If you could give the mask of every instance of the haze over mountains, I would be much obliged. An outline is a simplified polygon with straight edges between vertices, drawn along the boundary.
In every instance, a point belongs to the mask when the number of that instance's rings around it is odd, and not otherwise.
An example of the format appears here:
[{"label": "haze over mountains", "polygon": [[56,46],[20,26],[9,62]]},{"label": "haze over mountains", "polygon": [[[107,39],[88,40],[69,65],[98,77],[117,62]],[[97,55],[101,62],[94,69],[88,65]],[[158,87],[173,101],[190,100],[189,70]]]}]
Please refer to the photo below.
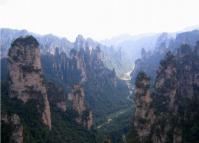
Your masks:
[{"label": "haze over mountains", "polygon": [[[45,35],[41,35],[30,32],[26,30],[0,29],[2,38],[2,41],[6,40],[9,43],[5,43],[8,45],[3,45],[1,49],[1,57],[6,56],[8,51],[9,45],[13,39],[16,39],[17,37],[29,34],[34,35],[41,44],[40,46],[41,48],[41,52],[44,53],[48,52],[53,53],[55,52],[55,47],[58,47],[61,53],[62,52],[69,53],[70,49],[74,48],[75,43],[81,44],[80,43],[84,44],[84,46],[89,45],[96,47],[98,45],[99,45],[104,53],[104,59],[106,60],[105,64],[111,69],[115,68],[117,75],[121,76],[125,73],[131,71],[132,71],[134,62],[139,58],[141,57],[141,53],[142,49],[145,49],[145,51],[153,51],[158,45],[158,39],[161,35],[163,33],[149,33],[137,35],[134,36],[126,34],[106,40],[104,40],[100,42],[94,41],[93,39],[89,38],[85,39],[82,35],[78,35],[76,38],[75,42],[70,41],[63,37],[62,38],[51,34]],[[185,31],[191,31],[197,29],[199,29],[198,26],[191,26],[193,27],[188,27],[182,30],[182,32]],[[169,37],[175,39],[176,34],[181,33],[180,30],[179,32],[171,33],[167,33]],[[9,37],[3,36],[9,33]],[[111,56],[112,60],[109,60]],[[4,37],[7,39],[3,39]]]},{"label": "haze over mountains", "polygon": [[68,0],[0,0],[0,75],[1,129],[0,143],[199,143],[199,15],[199,0]]},{"label": "haze over mountains", "polygon": [[85,38],[81,35],[77,36],[74,42],[52,35],[41,35],[25,30],[17,30],[2,28],[0,32],[1,64],[1,94],[2,104],[1,117],[2,142],[31,143],[63,143],[67,142],[72,143],[136,143],[197,143],[199,139],[199,108],[198,104],[199,88],[199,50],[198,52],[199,31],[197,28],[171,33],[157,33],[143,34],[135,36],[126,35],[107,40],[100,42],[95,41],[90,38]]}]

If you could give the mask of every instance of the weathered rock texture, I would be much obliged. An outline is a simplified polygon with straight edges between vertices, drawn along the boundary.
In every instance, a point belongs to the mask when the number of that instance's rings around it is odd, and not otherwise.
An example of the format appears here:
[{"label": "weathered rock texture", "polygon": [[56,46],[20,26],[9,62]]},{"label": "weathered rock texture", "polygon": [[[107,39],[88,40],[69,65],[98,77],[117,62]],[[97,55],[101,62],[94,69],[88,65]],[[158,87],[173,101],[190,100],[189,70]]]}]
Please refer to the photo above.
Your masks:
[{"label": "weathered rock texture", "polygon": [[[128,94],[126,91],[127,87],[126,87],[125,83],[118,79],[116,75],[115,70],[110,70],[105,67],[102,60],[102,52],[99,47],[93,47],[90,45],[84,44],[80,46],[81,42],[77,42],[79,46],[73,48],[70,52],[70,56],[68,56],[64,53],[59,51],[59,48],[56,48],[55,54],[42,55],[42,65],[45,76],[50,79],[54,80],[55,83],[62,84],[63,88],[67,90],[67,93],[71,91],[71,87],[75,85],[81,85],[84,90],[86,96],[85,97],[86,103],[90,109],[92,109],[94,117],[99,116],[101,117],[107,113],[107,114],[117,109],[121,109],[128,101],[122,97]],[[55,99],[54,97],[51,101],[51,97],[49,97],[50,103],[55,102],[57,103],[57,107],[64,111],[65,111],[68,105],[64,103],[65,101],[65,95],[63,95],[63,98],[58,99],[57,93],[54,93]],[[114,98],[116,100],[111,100]],[[109,106],[112,105],[114,104],[114,106]],[[101,106],[103,102],[103,106]]]},{"label": "weathered rock texture", "polygon": [[84,121],[84,125],[87,129],[91,129],[91,128],[93,124],[93,118],[92,111],[87,111],[87,113],[86,117]]},{"label": "weathered rock texture", "polygon": [[151,125],[153,124],[154,120],[154,111],[155,110],[151,109],[151,105],[152,99],[150,89],[150,81],[148,76],[143,73],[140,73],[137,78],[135,94],[135,104],[136,108],[135,110],[134,127],[136,128],[139,139],[141,142],[145,142],[148,140],[150,132],[151,132]]},{"label": "weathered rock texture", "polygon": [[84,99],[85,95],[84,94],[83,88],[78,85],[75,85],[73,90],[72,93],[72,99],[73,105],[72,105],[74,110],[78,112],[79,114],[86,110],[85,104],[84,101],[85,103]]},{"label": "weathered rock texture", "polygon": [[198,124],[199,116],[198,117],[199,109],[199,46],[199,41],[193,49],[188,45],[184,44],[178,49],[176,55],[170,54],[172,53],[167,53],[166,58],[160,62],[160,66],[156,78],[154,87],[150,89],[149,88],[150,83],[146,75],[142,73],[139,74],[136,81],[136,92],[135,101],[136,105],[134,121],[134,127],[136,131],[138,142],[143,143],[149,143],[147,142],[156,143],[183,143],[196,142],[199,140],[198,136],[199,128],[199,122]]},{"label": "weathered rock texture", "polygon": [[73,89],[71,93],[69,93],[68,98],[68,99],[72,101],[72,107],[75,112],[77,112],[78,116],[77,114],[76,121],[77,123],[81,124],[88,129],[90,129],[92,127],[93,123],[93,118],[92,113],[89,109],[88,110],[86,106],[84,96],[85,98],[84,89],[79,85],[74,85]]},{"label": "weathered rock texture", "polygon": [[10,127],[11,131],[10,129],[11,133],[10,131],[10,137],[8,141],[6,142],[11,143],[23,143],[23,127],[19,117],[17,114],[9,115],[4,113],[2,114],[1,115],[1,126],[2,126],[6,125]]},{"label": "weathered rock texture", "polygon": [[46,88],[44,84],[42,72],[41,67],[40,55],[40,51],[38,47],[39,45],[35,38],[31,36],[26,36],[28,37],[21,37],[17,39],[13,42],[9,51],[9,66],[10,92],[9,94],[10,98],[16,98],[24,102],[24,104],[28,102],[30,100],[36,100],[38,104],[37,106],[38,108],[38,112],[41,112],[41,118],[44,124],[46,124],[50,129],[51,127],[51,119],[50,108],[46,91]]},{"label": "weathered rock texture", "polygon": [[178,33],[175,38],[169,34],[168,33],[164,33],[160,35],[156,42],[154,49],[155,50],[147,51],[144,50],[143,49],[141,58],[137,59],[135,63],[135,67],[131,75],[131,78],[134,83],[137,76],[140,71],[144,71],[151,78],[151,82],[154,82],[156,77],[156,72],[159,67],[159,63],[164,57],[168,51],[171,51],[173,53],[177,51],[177,50],[181,45],[182,44],[187,44],[191,47],[194,47],[195,43],[199,40],[199,32],[198,30],[195,30],[191,31],[179,33]]}]

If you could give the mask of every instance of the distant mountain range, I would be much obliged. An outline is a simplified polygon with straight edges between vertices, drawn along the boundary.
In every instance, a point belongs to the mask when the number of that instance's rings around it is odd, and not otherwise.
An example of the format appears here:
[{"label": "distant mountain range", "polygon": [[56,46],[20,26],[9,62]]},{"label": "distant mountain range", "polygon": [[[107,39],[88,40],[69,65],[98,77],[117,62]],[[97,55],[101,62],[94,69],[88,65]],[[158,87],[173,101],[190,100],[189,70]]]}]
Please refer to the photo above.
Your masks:
[{"label": "distant mountain range", "polygon": [[[99,42],[97,42],[90,38],[85,39],[82,35],[78,35],[74,43],[62,37],[62,38],[51,34],[45,35],[41,35],[30,32],[26,30],[17,30],[5,28],[1,28],[0,31],[1,38],[0,41],[1,57],[5,57],[7,54],[10,45],[13,40],[20,36],[29,35],[33,35],[40,43],[41,54],[50,53],[54,54],[56,46],[60,52],[64,52],[69,55],[70,50],[75,47],[78,48],[79,43],[84,47],[88,46],[95,47],[99,46],[104,54],[103,60],[106,66],[110,69],[115,69],[117,76],[121,76],[127,72],[132,71],[134,66],[133,66],[136,60],[141,57],[141,52],[143,48],[146,51],[153,51],[157,47],[159,43],[158,39],[163,33],[148,33],[136,35],[132,35],[126,34],[122,35],[109,39]],[[181,33],[184,31],[190,31],[194,29],[199,29],[197,25],[193,27],[189,27],[181,31],[172,33],[167,33],[167,35],[173,38],[179,33]]]},{"label": "distant mountain range", "polygon": [[[85,39],[82,35],[78,35],[74,42],[70,42],[66,38],[62,38],[52,35],[39,35],[23,30],[0,29],[1,67],[1,110],[2,117],[1,119],[2,143],[67,143],[123,143],[145,143],[149,142],[156,143],[165,143],[169,142],[178,143],[197,143],[199,130],[198,116],[199,74],[199,30],[195,30],[171,33],[146,34],[134,36],[125,35],[102,43],[94,41],[90,38]],[[122,74],[126,75],[121,78]]]}]

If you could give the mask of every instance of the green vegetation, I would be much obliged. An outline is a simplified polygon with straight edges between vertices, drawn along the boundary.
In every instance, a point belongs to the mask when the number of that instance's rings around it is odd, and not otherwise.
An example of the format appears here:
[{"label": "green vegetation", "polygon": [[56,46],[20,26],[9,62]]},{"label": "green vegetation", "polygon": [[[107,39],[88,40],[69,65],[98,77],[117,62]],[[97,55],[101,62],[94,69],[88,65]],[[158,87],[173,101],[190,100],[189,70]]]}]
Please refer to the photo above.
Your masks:
[{"label": "green vegetation", "polygon": [[127,143],[139,143],[139,141],[137,133],[135,130],[135,129],[132,125],[131,128],[126,137],[127,141]]},{"label": "green vegetation", "polygon": [[12,131],[12,129],[11,125],[7,124],[6,124],[3,122],[1,122],[1,142],[4,143],[8,142],[10,138],[10,135]]},{"label": "green vegetation", "polygon": [[[180,47],[175,55],[170,52],[166,53],[165,59],[160,62],[160,67],[157,73],[156,81],[154,87],[150,89],[153,94],[153,100],[152,104],[150,108],[154,110],[155,116],[155,123],[151,124],[150,132],[149,136],[149,140],[140,141],[145,143],[153,141],[152,140],[151,136],[155,136],[161,140],[164,137],[166,141],[164,142],[174,142],[174,140],[182,138],[182,142],[187,143],[198,143],[199,139],[199,96],[198,98],[199,92],[198,78],[199,68],[199,43],[197,43],[196,47],[193,49],[189,46],[185,44]],[[127,137],[127,143],[138,143],[140,142],[137,138],[136,130],[133,126]],[[145,88],[141,81],[146,78],[144,74],[141,74],[137,76],[136,87]],[[144,119],[138,119],[141,124],[148,122]]]},{"label": "green vegetation", "polygon": [[124,82],[118,82],[118,83],[117,87],[115,87],[109,82],[111,81],[106,81],[109,79],[103,79],[99,80],[97,79],[93,79],[89,81],[88,81],[85,86],[85,93],[86,97],[85,98],[89,107],[90,108],[91,108],[94,114],[95,120],[97,122],[105,117],[109,114],[116,112],[119,110],[127,108],[132,103],[125,99],[129,95],[128,90]]},{"label": "green vegetation", "polygon": [[38,112],[37,107],[36,105],[38,104],[35,100],[31,100],[29,101],[25,104],[20,101],[16,99],[10,99],[8,96],[8,88],[4,88],[9,86],[8,85],[5,81],[2,86],[2,98],[1,96],[2,102],[2,112],[10,114],[17,113],[21,119],[24,129],[25,132],[24,137],[25,142],[32,143],[42,143],[46,141],[47,136],[48,132],[49,132],[47,127],[41,122],[41,112]]},{"label": "green vegetation", "polygon": [[[55,107],[56,106],[51,106],[52,127],[51,132],[41,121],[41,114],[42,113],[38,112],[36,105],[39,104],[34,101],[36,100],[31,100],[29,101],[25,104],[20,101],[16,99],[10,99],[8,96],[8,82],[1,82],[2,92],[1,90],[2,108],[2,112],[9,114],[15,113],[19,115],[20,118],[23,125],[24,131],[24,142],[27,143],[64,143],[68,142],[73,143],[94,143],[96,142],[95,137],[96,131],[92,130],[90,131],[77,124],[74,120],[73,111],[70,111],[70,110],[66,113],[62,112]],[[2,131],[2,135],[6,135],[2,137],[2,143],[7,143],[11,130],[10,131],[10,126],[3,123],[1,127]]]},{"label": "green vegetation", "polygon": [[43,71],[46,78],[46,79],[50,80],[54,82],[56,82],[56,84],[60,84],[66,86],[66,87],[71,86],[80,82],[81,78],[81,74],[80,70],[76,68],[77,61],[73,59],[69,59],[65,53],[62,53],[54,56],[49,54],[41,56],[42,66]]},{"label": "green vegetation", "polygon": [[168,52],[165,57],[165,58],[160,61],[160,68],[165,68],[169,65],[175,65],[176,61],[175,60],[175,56],[170,52]]},{"label": "green vegetation", "polygon": [[118,111],[111,114],[110,114],[103,119],[97,123],[96,123],[95,127],[97,130],[98,131],[97,138],[98,143],[102,143],[106,138],[108,138],[114,143],[118,143],[122,141],[122,136],[126,134],[128,132],[131,125],[132,117],[132,113],[133,109],[129,107],[130,108],[123,109]]},{"label": "green vegetation", "polygon": [[144,72],[140,72],[137,77],[135,83],[135,84],[137,88],[141,88],[148,89],[150,86],[150,81],[149,83],[150,79]]},{"label": "green vegetation", "polygon": [[77,125],[73,118],[74,116],[69,113],[71,112],[69,112],[66,114],[54,108],[53,108],[51,113],[52,119],[52,129],[49,134],[49,139],[48,137],[47,143],[67,143],[65,142],[74,143],[95,143],[96,141],[95,137],[96,131],[94,130],[89,131],[81,126],[82,125]]},{"label": "green vegetation", "polygon": [[29,73],[34,72],[39,73],[37,72],[41,72],[41,69],[36,69],[31,65],[22,65],[22,70],[25,72]]}]

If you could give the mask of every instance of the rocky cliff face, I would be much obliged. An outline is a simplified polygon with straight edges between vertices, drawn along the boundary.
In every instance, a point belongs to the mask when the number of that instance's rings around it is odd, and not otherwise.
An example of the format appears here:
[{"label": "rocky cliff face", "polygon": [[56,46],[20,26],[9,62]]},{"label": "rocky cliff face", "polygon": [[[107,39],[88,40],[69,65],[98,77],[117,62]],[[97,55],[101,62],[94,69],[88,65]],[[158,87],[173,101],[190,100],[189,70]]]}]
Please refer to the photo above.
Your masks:
[{"label": "rocky cliff face", "polygon": [[[5,135],[10,137],[9,138],[7,141],[9,143],[22,143],[24,142],[23,135],[24,131],[23,133],[23,126],[18,115],[17,114],[9,115],[4,113],[2,114],[1,115],[1,127],[2,125],[4,129],[4,126],[7,126],[8,128],[8,125],[10,130],[9,135]],[[4,137],[5,139],[5,136]]]},{"label": "rocky cliff face", "polygon": [[[91,126],[92,122],[92,113],[96,116],[96,109],[100,112],[109,111],[110,102],[118,101],[118,103],[121,103],[121,99],[125,102],[125,98],[121,97],[126,95],[122,94],[121,96],[116,97],[118,96],[117,88],[119,80],[116,76],[115,70],[110,70],[104,66],[102,59],[103,55],[101,49],[95,45],[89,43],[85,40],[80,37],[77,37],[76,44],[75,48],[70,51],[70,55],[68,57],[64,52],[60,52],[58,48],[56,50],[55,55],[50,54],[46,55],[42,55],[42,65],[45,75],[50,78],[56,83],[61,83],[66,90],[69,96],[74,94],[74,90],[79,90],[80,93],[75,96],[71,96],[72,105],[77,112],[81,114],[87,110],[85,104],[94,112],[86,113],[88,115],[83,119],[89,120],[88,126]],[[63,98],[58,101],[57,97],[51,101],[56,101],[58,107],[63,111],[67,111],[66,100]],[[102,110],[97,107],[101,106],[102,99],[107,104],[108,110]],[[81,118],[77,121],[84,124]],[[108,93],[104,90],[106,87],[110,92]],[[76,89],[75,85],[82,85]],[[105,98],[109,98],[110,101],[104,100]],[[112,96],[117,100],[112,100]],[[99,106],[96,106],[96,102],[98,102]],[[96,99],[96,95],[98,96],[99,100]],[[122,106],[125,104],[119,104]],[[87,119],[85,118],[90,117]]]},{"label": "rocky cliff face", "polygon": [[110,47],[105,46],[89,38],[85,39],[82,35],[78,35],[75,42],[74,43],[69,41],[65,38],[61,38],[51,34],[45,35],[41,35],[37,34],[24,30],[18,30],[3,28],[1,29],[0,30],[0,37],[1,35],[0,43],[1,57],[7,57],[7,54],[12,41],[21,36],[29,35],[30,34],[34,36],[40,44],[39,46],[41,54],[43,55],[50,54],[55,55],[56,51],[57,47],[58,48],[60,53],[62,52],[69,56],[70,50],[73,49],[79,49],[89,47],[95,47],[99,46],[102,50],[105,56],[103,59],[103,61],[107,67],[111,69],[115,68],[118,74],[118,70],[122,70],[121,66],[124,65],[120,63],[119,64],[120,60],[118,57],[118,51],[117,51]]},{"label": "rocky cliff face", "polygon": [[148,75],[150,76],[152,82],[154,82],[156,77],[155,76],[159,66],[159,62],[163,59],[167,52],[170,51],[173,53],[177,53],[177,49],[182,45],[180,44],[187,44],[191,47],[193,48],[195,44],[199,39],[199,32],[198,30],[194,30],[192,31],[184,32],[177,34],[175,38],[166,33],[161,34],[158,38],[154,47],[154,50],[150,51],[146,51],[145,54],[142,54],[141,58],[137,59],[135,63],[135,67],[134,70],[131,75],[132,79],[132,80],[134,83],[137,76],[140,71],[144,71]]},{"label": "rocky cliff face", "polygon": [[[175,143],[190,142],[194,142],[194,143],[198,141],[198,132],[199,126],[198,122],[199,102],[198,98],[199,92],[199,65],[199,53],[198,55],[199,47],[199,41],[193,49],[188,45],[182,45],[177,51],[176,55],[170,54],[172,53],[167,53],[166,58],[160,62],[160,66],[156,78],[154,87],[150,89],[145,85],[149,85],[148,81],[143,74],[139,74],[137,78],[136,85],[136,97],[135,95],[136,107],[134,121],[134,126],[138,138],[138,142],[145,143],[145,142],[160,143],[172,142]],[[141,75],[144,78],[140,78]],[[140,121],[137,119],[141,119]]]},{"label": "rocky cliff face", "polygon": [[38,104],[38,112],[41,112],[41,118],[44,124],[46,124],[50,129],[51,127],[51,120],[50,109],[47,95],[42,72],[41,67],[40,55],[40,51],[38,47],[39,45],[37,41],[34,37],[30,36],[26,36],[28,37],[21,37],[17,39],[13,42],[9,51],[9,69],[10,95],[9,93],[10,98],[16,98],[24,102],[24,104],[31,100],[36,100]]},{"label": "rocky cliff face", "polygon": [[84,125],[87,129],[91,129],[91,128],[93,125],[93,116],[92,111],[87,111],[86,117],[83,124],[84,124]]},{"label": "rocky cliff face", "polygon": [[[61,83],[67,91],[67,92],[71,92],[71,88],[75,85],[80,85],[84,89],[85,95],[85,101],[89,108],[92,109],[94,116],[96,115],[96,112],[102,112],[107,111],[111,109],[109,103],[116,102],[122,106],[124,106],[125,98],[122,97],[127,94],[122,91],[127,91],[122,87],[120,86],[124,85],[116,76],[115,70],[110,70],[106,68],[102,60],[103,56],[103,53],[100,48],[95,45],[90,44],[83,39],[78,37],[75,43],[76,46],[70,52],[69,57],[64,53],[59,51],[59,48],[56,49],[55,55],[50,54],[42,55],[42,65],[45,76],[57,83]],[[62,98],[57,105],[65,111],[65,104]],[[107,108],[107,110],[98,108],[100,106],[102,107],[100,101],[107,105],[102,108]],[[112,101],[112,98],[117,99]],[[124,90],[116,90],[118,89],[124,89]],[[109,100],[104,100],[107,99]]]},{"label": "rocky cliff face", "polygon": [[[95,46],[81,44],[81,42],[77,42],[79,46],[72,49],[69,54],[64,53],[59,47],[55,49],[55,53],[45,53],[45,55],[41,54],[42,68],[41,67],[39,48],[38,43],[32,36],[28,37],[21,37],[14,41],[9,51],[8,59],[9,61],[9,71],[10,77],[9,98],[5,97],[6,113],[11,111],[19,116],[23,122],[25,135],[24,136],[25,141],[30,141],[31,140],[44,142],[49,139],[52,142],[57,139],[61,142],[73,141],[74,142],[81,142],[80,139],[94,139],[94,137],[83,136],[90,133],[96,134],[86,129],[88,129],[92,128],[93,121],[93,117],[104,115],[128,106],[126,98],[128,93],[123,82],[119,80],[116,76],[115,70],[111,70],[105,67],[102,60],[102,52],[100,48]],[[52,113],[52,130],[48,131],[43,123],[44,123],[50,127],[50,113]],[[74,118],[74,112],[71,112],[71,108],[79,115]],[[68,93],[71,93],[71,100],[68,102]],[[74,119],[80,124],[86,128],[81,127],[74,122]],[[56,87],[47,85],[51,82],[58,87]],[[72,125],[72,130],[75,130],[74,133],[69,131]],[[44,82],[43,75],[45,76],[45,84]],[[50,133],[53,136],[46,136]],[[92,112],[88,110],[92,108]],[[61,86],[63,89],[59,90]]]},{"label": "rocky cliff face", "polygon": [[72,92],[70,96],[72,96],[73,108],[74,110],[80,114],[84,111],[85,111],[86,107],[84,101],[84,96],[85,98],[84,92],[82,87],[79,86],[81,85],[74,85]]},{"label": "rocky cliff face", "polygon": [[150,81],[148,76],[143,73],[140,73],[137,78],[136,83],[135,98],[135,105],[136,107],[134,117],[134,126],[136,129],[138,135],[141,142],[146,142],[149,138],[149,137],[151,130],[151,126],[154,122],[154,110],[152,109],[151,108],[152,97],[150,89]]},{"label": "rocky cliff face", "polygon": [[92,113],[91,111],[87,109],[85,102],[85,96],[84,89],[79,85],[74,85],[73,89],[71,93],[69,93],[68,98],[72,103],[72,107],[75,112],[77,112],[76,122],[83,125],[85,127],[89,129],[91,128],[93,124],[93,120]]},{"label": "rocky cliff face", "polygon": [[79,50],[81,51],[72,50],[70,54],[72,62],[73,61],[74,61],[76,70],[78,70],[80,74],[80,81],[78,82],[82,83],[86,81],[88,79],[87,74],[86,63],[85,58],[83,54],[85,51],[82,49]]},{"label": "rocky cliff face", "polygon": [[89,129],[92,127],[93,123],[93,117],[92,113],[88,108],[86,104],[85,98],[85,94],[83,86],[79,84],[76,84],[71,87],[68,92],[64,91],[64,87],[55,85],[54,83],[48,83],[47,85],[47,89],[49,97],[49,101],[51,105],[55,110],[55,107],[57,111],[57,107],[63,114],[68,114],[70,119],[75,121],[80,125],[81,125],[86,128]]},{"label": "rocky cliff face", "polygon": [[[177,92],[177,80],[176,73],[177,75],[176,58],[170,53],[168,53],[165,60],[161,61],[161,65],[157,74],[156,82],[155,85],[156,93],[154,93],[154,98],[153,102],[156,113],[156,120],[157,126],[155,127],[156,131],[153,133],[152,137],[152,141],[158,143],[170,141],[171,142],[175,142],[178,140],[174,139],[174,138],[178,138],[179,141],[181,137],[177,137],[181,132],[178,127],[174,127],[173,123],[173,119],[176,118],[177,114],[177,106],[176,102]],[[171,136],[168,136],[169,132],[173,134],[173,141]],[[175,133],[178,132],[178,135]],[[181,76],[179,79],[180,80]]]}]

